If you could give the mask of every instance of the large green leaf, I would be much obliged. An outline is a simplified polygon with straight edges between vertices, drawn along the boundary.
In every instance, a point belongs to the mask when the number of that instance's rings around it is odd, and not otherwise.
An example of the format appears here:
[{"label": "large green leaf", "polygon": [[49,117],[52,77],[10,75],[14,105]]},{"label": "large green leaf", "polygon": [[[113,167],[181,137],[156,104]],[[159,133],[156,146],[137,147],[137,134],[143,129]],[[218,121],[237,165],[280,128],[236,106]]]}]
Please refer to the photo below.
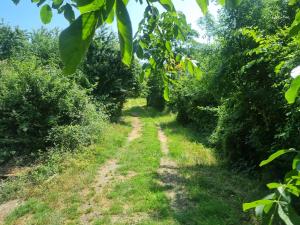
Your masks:
[{"label": "large green leaf", "polygon": [[115,13],[114,7],[115,3],[115,0],[110,0],[105,6],[106,17],[105,20],[106,23],[110,24],[114,21]]},{"label": "large green leaf", "polygon": [[277,158],[284,154],[292,152],[297,152],[293,149],[282,149],[284,150],[280,150],[271,155],[270,155],[268,159],[262,161],[259,166],[261,167],[268,164]]},{"label": "large green leaf", "polygon": [[225,5],[225,0],[218,0],[218,3],[223,6]]},{"label": "large green leaf", "polygon": [[47,4],[43,6],[40,11],[40,16],[43,23],[46,24],[50,23],[52,18],[52,11],[51,7]]},{"label": "large green leaf", "polygon": [[117,24],[119,37],[121,49],[122,60],[124,64],[129,65],[131,64],[133,51],[132,28],[130,18],[127,10],[125,5],[122,0],[116,0],[116,5],[115,3],[117,19]]},{"label": "large green leaf", "polygon": [[175,8],[171,0],[159,0],[160,4],[168,11],[175,11]]},{"label": "large green leaf", "polygon": [[246,211],[252,208],[256,208],[258,206],[264,205],[273,204],[274,200],[264,199],[260,200],[259,200],[248,203],[244,203],[243,206],[243,211]]},{"label": "large green leaf", "polygon": [[83,14],[85,13],[99,10],[105,3],[107,1],[103,0],[75,0],[73,1],[77,3],[77,6],[81,14]]},{"label": "large green leaf", "polygon": [[64,72],[68,74],[75,72],[76,68],[85,54],[89,46],[95,31],[98,21],[99,16],[99,12],[90,12],[85,14],[84,14],[79,17],[66,29],[60,34],[59,41],[59,48],[62,60],[65,66]]},{"label": "large green leaf", "polygon": [[73,10],[71,5],[70,4],[66,4],[64,7],[64,16],[71,24],[75,19],[75,14]]},{"label": "large green leaf", "polygon": [[299,76],[293,80],[291,85],[287,92],[285,93],[285,97],[289,104],[293,104],[295,101],[298,95],[298,93],[300,86],[300,76]]},{"label": "large green leaf", "polygon": [[286,225],[294,225],[290,219],[288,215],[284,210],[281,205],[282,204],[278,204],[278,213],[279,217],[283,220]]},{"label": "large green leaf", "polygon": [[204,15],[205,13],[206,15],[208,8],[209,0],[196,0],[201,9]]}]

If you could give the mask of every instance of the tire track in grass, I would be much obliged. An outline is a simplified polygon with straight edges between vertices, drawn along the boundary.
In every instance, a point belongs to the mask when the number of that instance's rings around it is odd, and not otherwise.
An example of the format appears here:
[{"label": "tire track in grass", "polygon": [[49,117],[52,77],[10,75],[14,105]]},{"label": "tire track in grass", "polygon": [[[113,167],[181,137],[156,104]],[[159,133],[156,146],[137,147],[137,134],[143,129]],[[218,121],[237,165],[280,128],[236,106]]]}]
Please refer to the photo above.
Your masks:
[{"label": "tire track in grass", "polygon": [[[99,209],[108,207],[109,201],[106,200],[105,193],[107,193],[110,187],[115,180],[120,181],[133,177],[136,174],[130,173],[125,176],[117,175],[116,172],[119,167],[118,160],[116,159],[111,159],[106,162],[103,166],[101,166],[97,173],[94,183],[91,187],[88,187],[83,190],[82,195],[85,199],[89,199],[80,207],[81,215],[80,220],[82,224],[91,224],[93,220],[103,214]],[[125,148],[134,140],[140,137],[142,129],[142,125],[138,117],[133,117],[131,122],[132,130],[128,136],[127,142]],[[100,203],[98,199],[102,199]]]}]

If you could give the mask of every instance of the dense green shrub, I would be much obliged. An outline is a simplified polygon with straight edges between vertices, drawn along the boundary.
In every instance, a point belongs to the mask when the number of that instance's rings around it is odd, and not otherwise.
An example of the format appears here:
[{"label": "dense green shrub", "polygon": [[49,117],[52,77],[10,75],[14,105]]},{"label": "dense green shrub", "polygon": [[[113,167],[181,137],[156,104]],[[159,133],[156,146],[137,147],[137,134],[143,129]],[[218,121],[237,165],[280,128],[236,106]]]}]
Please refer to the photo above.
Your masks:
[{"label": "dense green shrub", "polygon": [[79,145],[87,145],[99,138],[105,126],[105,116],[101,109],[97,110],[84,90],[74,82],[63,76],[59,70],[53,69],[46,67],[37,67],[35,58],[32,58],[27,61],[21,62],[1,63],[0,78],[0,146],[1,152],[0,159],[2,160],[15,154],[25,154],[36,151],[39,149],[43,150],[48,147],[55,146],[71,148],[75,148]]},{"label": "dense green shrub", "polygon": [[191,124],[198,130],[204,133],[212,133],[216,125],[217,119],[217,102],[213,95],[208,87],[209,81],[208,77],[205,77],[200,80],[198,80],[192,77],[186,77],[188,78],[181,79],[172,94],[172,100],[170,104],[172,108],[174,108],[178,111],[177,118],[178,121],[184,124]]},{"label": "dense green shrub", "polygon": [[[243,0],[237,10],[223,9],[217,22],[210,16],[201,21],[201,26],[207,29],[209,37],[214,39],[214,43],[202,44],[194,44],[190,54],[200,62],[200,67],[204,73],[203,78],[198,81],[188,78],[180,82],[173,95],[172,105],[178,110],[178,119],[185,123],[190,123],[201,129],[213,131],[209,139],[225,157],[229,159],[230,165],[236,168],[250,170],[257,167],[258,163],[263,159],[268,156],[270,151],[287,146],[299,147],[299,109],[297,105],[289,106],[284,99],[284,94],[291,69],[298,65],[299,59],[299,44],[293,43],[285,28],[294,19],[295,9],[283,1],[275,0]],[[273,166],[277,168],[277,172],[286,168],[286,159]],[[286,62],[283,66],[277,67],[282,61]],[[217,114],[211,114],[217,110]]]},{"label": "dense green shrub", "polygon": [[108,112],[110,119],[114,121],[119,119],[126,98],[138,95],[140,91],[140,86],[138,76],[140,72],[139,64],[135,63],[130,67],[128,67],[121,62],[121,58],[119,45],[114,34],[103,29],[95,37],[89,49],[85,60],[83,64],[83,71],[89,84],[93,89],[92,93],[95,98],[103,103]]}]

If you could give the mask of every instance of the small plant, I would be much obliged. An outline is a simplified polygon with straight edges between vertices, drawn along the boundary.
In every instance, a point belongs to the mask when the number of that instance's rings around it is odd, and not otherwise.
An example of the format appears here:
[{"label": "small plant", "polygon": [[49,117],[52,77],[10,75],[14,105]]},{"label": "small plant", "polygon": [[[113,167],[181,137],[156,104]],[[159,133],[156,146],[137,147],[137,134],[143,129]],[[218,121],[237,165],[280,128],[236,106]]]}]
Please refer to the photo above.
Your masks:
[{"label": "small plant", "polygon": [[256,215],[263,219],[263,224],[274,224],[278,217],[287,225],[299,224],[300,218],[292,207],[292,196],[299,197],[300,193],[300,151],[293,149],[282,149],[269,156],[269,159],[263,160],[260,164],[261,167],[266,165],[282,155],[289,153],[297,153],[293,159],[292,166],[292,170],[285,175],[284,182],[280,183],[273,182],[266,185],[270,190],[274,190],[273,192],[262,199],[248,203],[243,203],[243,210],[246,211],[252,208],[255,208]]}]

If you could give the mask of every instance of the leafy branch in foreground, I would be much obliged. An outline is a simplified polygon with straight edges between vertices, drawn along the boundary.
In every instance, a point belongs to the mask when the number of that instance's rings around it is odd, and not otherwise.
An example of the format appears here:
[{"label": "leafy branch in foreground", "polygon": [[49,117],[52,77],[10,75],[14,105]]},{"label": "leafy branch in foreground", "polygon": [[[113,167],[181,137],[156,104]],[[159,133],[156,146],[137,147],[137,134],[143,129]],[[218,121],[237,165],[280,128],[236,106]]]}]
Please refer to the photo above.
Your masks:
[{"label": "leafy branch in foreground", "polygon": [[[97,28],[101,27],[104,23],[111,24],[116,19],[117,23],[123,63],[130,65],[132,60],[133,52],[133,45],[132,30],[130,16],[127,10],[127,4],[129,0],[31,0],[32,3],[36,3],[38,7],[41,7],[40,16],[43,23],[46,24],[50,23],[53,15],[52,11],[56,9],[59,14],[63,14],[66,19],[70,22],[70,26],[62,32],[59,40],[60,42],[60,52],[62,60],[65,66],[65,73],[71,73],[75,72],[76,68],[83,58],[89,46]],[[172,0],[147,0],[147,3],[158,3],[164,7],[169,12],[176,12]],[[238,4],[239,4],[240,0],[218,0],[219,4],[229,7],[233,7]],[[207,11],[209,0],[196,0],[196,1],[204,13]],[[80,15],[75,20],[75,14],[74,9],[79,12]],[[144,0],[135,0],[137,4],[143,4]],[[17,5],[21,0],[12,0]]]},{"label": "leafy branch in foreground", "polygon": [[148,62],[143,65],[143,69],[140,79],[149,78],[149,76],[160,75],[164,84],[164,99],[168,101],[169,99],[169,90],[170,84],[174,83],[180,74],[188,74],[199,78],[202,74],[196,63],[189,58],[182,49],[187,49],[187,44],[196,34],[187,23],[184,15],[180,13],[170,12],[159,13],[158,9],[152,5],[149,5],[146,9],[144,18],[141,22],[134,42],[134,47],[138,58]]}]

